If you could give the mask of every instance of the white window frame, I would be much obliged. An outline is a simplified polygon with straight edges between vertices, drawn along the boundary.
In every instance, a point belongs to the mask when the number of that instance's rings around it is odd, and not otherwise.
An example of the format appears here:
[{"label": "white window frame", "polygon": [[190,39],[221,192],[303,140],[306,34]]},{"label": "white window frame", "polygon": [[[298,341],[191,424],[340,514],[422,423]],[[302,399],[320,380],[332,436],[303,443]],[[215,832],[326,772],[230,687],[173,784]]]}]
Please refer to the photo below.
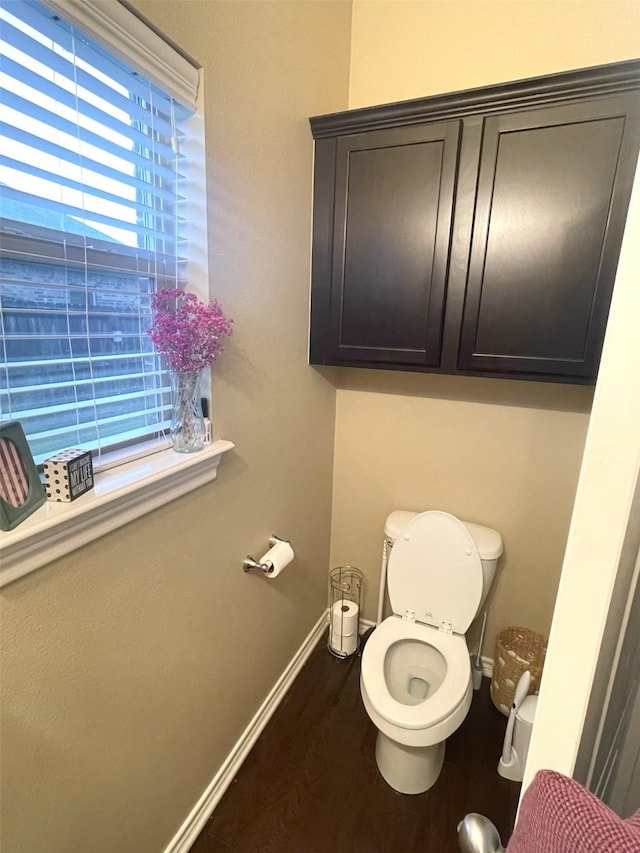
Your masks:
[{"label": "white window frame", "polygon": [[[95,489],[70,504],[47,502],[12,531],[0,531],[0,587],[36,570],[117,528],[215,479],[222,455],[235,447],[231,441],[218,440],[195,454],[177,454],[162,440],[154,440],[103,454],[100,473],[95,476]],[[82,29],[124,61],[138,68],[151,81],[186,104],[195,107],[195,113],[182,125],[186,131],[184,146],[188,167],[186,218],[189,224],[189,251],[185,277],[189,283],[188,289],[204,301],[209,301],[204,112],[202,73],[117,0],[41,0],[68,21]]]},{"label": "white window frame", "polygon": [[117,0],[40,0],[66,20],[83,31],[127,64],[136,68],[151,82],[178,100],[190,109],[196,109],[198,100],[199,72],[196,66]]}]

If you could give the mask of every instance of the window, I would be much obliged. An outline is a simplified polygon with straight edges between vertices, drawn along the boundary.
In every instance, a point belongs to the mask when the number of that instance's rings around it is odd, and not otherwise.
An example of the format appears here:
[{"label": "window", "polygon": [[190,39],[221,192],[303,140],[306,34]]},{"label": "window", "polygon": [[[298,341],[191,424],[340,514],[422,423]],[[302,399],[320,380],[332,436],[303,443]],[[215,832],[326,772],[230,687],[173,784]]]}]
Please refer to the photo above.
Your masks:
[{"label": "window", "polygon": [[[75,445],[97,449],[97,464],[102,450],[127,442],[122,466],[101,474],[89,496],[69,504],[47,502],[13,531],[1,532],[0,587],[216,478],[220,457],[234,446],[220,439],[198,454],[158,453],[140,460],[149,442],[130,447],[128,443],[161,432],[166,400],[161,372],[146,335],[151,291],[164,285],[207,282],[207,258],[203,115],[197,108],[199,74],[196,68],[117,0],[0,0],[0,417],[20,419],[27,431],[32,452],[38,460]],[[182,242],[182,225],[188,222],[190,243]]]},{"label": "window", "polygon": [[[30,0],[1,0],[0,5],[0,334],[2,353],[0,368],[0,417],[20,420],[38,463],[57,451],[76,446],[98,451],[161,435],[167,421],[168,395],[163,372],[146,333],[150,320],[150,296],[155,288],[182,285],[187,254],[183,234],[184,157],[181,153],[182,126],[193,108],[198,72],[114,0],[37,3]],[[101,42],[112,47],[114,14],[122,34],[115,50],[106,50]],[[130,67],[117,58],[132,51],[143,58]],[[157,58],[167,56],[181,67],[175,76]],[[90,38],[69,13],[92,31],[100,40]],[[177,95],[172,91],[185,77],[188,82]],[[144,77],[150,67],[154,83]],[[138,33],[145,47],[139,51]]]}]

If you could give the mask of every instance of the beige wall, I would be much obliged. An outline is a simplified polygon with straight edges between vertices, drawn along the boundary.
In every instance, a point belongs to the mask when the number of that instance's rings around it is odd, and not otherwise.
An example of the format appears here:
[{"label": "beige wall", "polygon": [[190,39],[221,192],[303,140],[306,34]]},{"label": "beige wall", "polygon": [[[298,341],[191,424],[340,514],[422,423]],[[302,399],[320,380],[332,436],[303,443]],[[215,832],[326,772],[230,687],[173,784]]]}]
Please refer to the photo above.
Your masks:
[{"label": "beige wall", "polygon": [[484,652],[492,657],[496,632],[508,625],[524,625],[546,634],[549,629],[585,436],[591,393],[589,388],[516,383],[500,380],[431,377],[367,373],[356,379],[344,375],[337,403],[332,561],[335,565],[348,562],[362,568],[368,577],[366,616],[375,620],[383,525],[387,514],[394,509],[442,509],[466,520],[494,527],[503,535],[505,550],[487,606],[489,614]]},{"label": "beige wall", "polygon": [[350,84],[350,108],[418,97],[638,57],[640,53],[640,2],[631,0],[354,0]]},{"label": "beige wall", "polygon": [[[366,616],[375,618],[382,528],[387,512],[397,508],[440,508],[470,520],[498,528],[505,540],[505,552],[489,603],[489,620],[483,652],[493,658],[496,632],[509,625],[522,624],[547,634],[550,626],[592,400],[592,389],[515,381],[454,378],[349,370],[340,373],[337,415],[331,564],[352,563],[362,567],[369,577]],[[640,56],[640,6],[638,2],[586,2],[459,0],[412,2],[408,0],[354,0],[349,107],[355,108]]]},{"label": "beige wall", "polygon": [[[236,321],[236,331],[214,377],[214,434],[235,441],[237,450],[223,459],[214,482],[2,590],[2,850],[13,853],[157,853],[165,848],[325,607],[329,547],[335,389],[306,363],[310,253],[312,145],[307,116],[347,107],[350,4],[320,2],[163,2],[140,0],[135,5],[203,65],[205,70],[211,275],[213,291]],[[272,583],[241,571],[244,554],[259,556],[272,532],[291,539],[298,557],[287,573]]]}]

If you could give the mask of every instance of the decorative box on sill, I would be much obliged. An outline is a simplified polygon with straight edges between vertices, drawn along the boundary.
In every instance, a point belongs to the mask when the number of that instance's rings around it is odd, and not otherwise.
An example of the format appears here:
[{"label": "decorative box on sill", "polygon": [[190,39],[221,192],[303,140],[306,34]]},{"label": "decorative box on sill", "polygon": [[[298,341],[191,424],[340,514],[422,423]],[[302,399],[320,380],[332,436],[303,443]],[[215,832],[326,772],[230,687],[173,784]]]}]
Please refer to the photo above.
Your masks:
[{"label": "decorative box on sill", "polygon": [[94,487],[94,479],[91,452],[79,449],[71,449],[58,454],[44,461],[44,485],[47,499],[51,501],[64,502],[70,502],[81,496]]}]

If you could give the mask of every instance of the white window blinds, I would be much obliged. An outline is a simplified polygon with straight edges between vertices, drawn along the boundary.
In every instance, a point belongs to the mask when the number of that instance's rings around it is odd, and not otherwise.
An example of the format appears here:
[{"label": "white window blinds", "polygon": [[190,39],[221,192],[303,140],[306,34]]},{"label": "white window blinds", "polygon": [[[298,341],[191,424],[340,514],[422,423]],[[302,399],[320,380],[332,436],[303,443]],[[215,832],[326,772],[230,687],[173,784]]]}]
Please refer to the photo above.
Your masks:
[{"label": "white window blinds", "polygon": [[180,154],[180,126],[187,113],[183,105],[41,3],[24,0],[0,1],[0,296],[2,360],[0,371],[0,416],[20,420],[37,462],[70,446],[99,450],[161,434],[167,420],[168,396],[162,370],[146,332],[150,324],[150,294],[160,286],[181,286],[185,252],[181,215],[184,163]]}]

